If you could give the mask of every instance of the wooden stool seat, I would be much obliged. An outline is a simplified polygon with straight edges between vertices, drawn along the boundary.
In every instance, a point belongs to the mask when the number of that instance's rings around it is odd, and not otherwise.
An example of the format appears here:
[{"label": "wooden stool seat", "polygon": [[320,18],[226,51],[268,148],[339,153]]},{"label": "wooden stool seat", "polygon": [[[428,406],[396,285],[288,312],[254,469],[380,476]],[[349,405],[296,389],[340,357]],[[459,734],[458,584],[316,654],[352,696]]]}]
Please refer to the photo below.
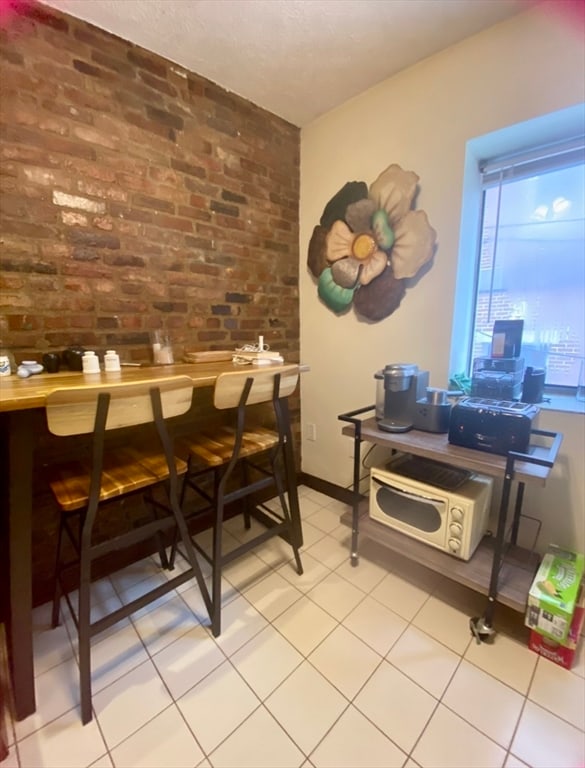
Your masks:
[{"label": "wooden stool seat", "polygon": [[[226,464],[231,458],[233,454],[237,435],[235,429],[227,426],[219,426],[219,427],[200,433],[192,438],[180,440],[177,445],[179,452],[184,452],[190,456],[192,468],[214,467]],[[243,435],[239,455],[241,459],[269,449],[278,444],[279,437],[276,432],[262,427],[248,428]]]},{"label": "wooden stool seat", "polygon": [[[109,450],[104,457],[99,495],[100,503],[153,485],[168,480],[170,473],[164,453],[127,446]],[[49,485],[59,506],[66,512],[80,509],[87,505],[89,498],[92,466],[90,462],[72,461],[58,466],[53,473]],[[187,469],[187,463],[174,456],[177,475],[183,475]]]}]

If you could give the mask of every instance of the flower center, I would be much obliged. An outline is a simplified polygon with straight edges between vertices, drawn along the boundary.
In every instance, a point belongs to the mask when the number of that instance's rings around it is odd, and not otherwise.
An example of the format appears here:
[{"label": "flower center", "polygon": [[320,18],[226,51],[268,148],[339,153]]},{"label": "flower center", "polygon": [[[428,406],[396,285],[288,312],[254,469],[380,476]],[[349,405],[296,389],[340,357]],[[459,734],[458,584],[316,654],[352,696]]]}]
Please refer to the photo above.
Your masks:
[{"label": "flower center", "polygon": [[369,233],[363,233],[356,236],[352,244],[352,255],[359,260],[364,260],[373,254],[377,247],[374,239]]}]

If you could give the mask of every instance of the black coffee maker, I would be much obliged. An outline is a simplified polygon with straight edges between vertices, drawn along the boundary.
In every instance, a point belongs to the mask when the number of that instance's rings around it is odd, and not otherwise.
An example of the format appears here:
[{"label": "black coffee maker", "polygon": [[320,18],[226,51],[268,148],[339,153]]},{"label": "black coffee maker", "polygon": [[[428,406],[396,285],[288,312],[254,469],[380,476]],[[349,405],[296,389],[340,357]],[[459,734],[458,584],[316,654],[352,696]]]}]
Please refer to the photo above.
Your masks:
[{"label": "black coffee maker", "polygon": [[425,397],[429,381],[429,371],[419,371],[418,365],[398,363],[386,365],[384,369],[377,372],[375,378],[377,382],[376,399],[376,418],[380,430],[391,432],[404,432],[413,428],[417,405],[417,401]]}]

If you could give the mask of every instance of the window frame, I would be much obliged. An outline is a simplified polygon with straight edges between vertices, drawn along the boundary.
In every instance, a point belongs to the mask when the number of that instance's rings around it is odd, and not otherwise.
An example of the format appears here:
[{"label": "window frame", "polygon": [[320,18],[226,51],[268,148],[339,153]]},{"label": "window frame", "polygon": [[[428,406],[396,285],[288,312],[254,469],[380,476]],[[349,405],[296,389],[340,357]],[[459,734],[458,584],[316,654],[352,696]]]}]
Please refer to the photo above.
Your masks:
[{"label": "window frame", "polygon": [[[528,152],[497,159],[480,164],[482,191],[482,201],[479,215],[481,234],[477,257],[477,278],[475,284],[475,298],[472,316],[472,342],[469,354],[469,369],[477,354],[478,331],[491,334],[494,319],[514,319],[510,318],[493,318],[489,331],[478,316],[482,300],[488,302],[488,314],[497,313],[493,305],[503,298],[502,290],[508,296],[513,296],[515,288],[507,282],[497,288],[507,259],[499,255],[502,248],[505,255],[506,247],[506,219],[512,210],[504,201],[507,195],[506,189],[509,185],[554,173],[573,170],[581,175],[585,173],[585,134],[567,141],[544,146]],[[546,388],[555,386],[561,391],[573,392],[577,387],[579,367],[585,356],[585,349],[581,348],[576,355],[556,348],[553,342],[546,354],[550,361],[546,371],[552,375],[557,367],[570,368],[576,383],[546,382]],[[494,261],[487,270],[484,265],[484,256],[490,244],[490,227],[494,240],[492,244],[493,252],[490,258]],[[486,224],[490,197],[492,201],[497,198],[495,220]],[[524,354],[526,365],[542,366],[542,360],[531,359],[530,344]],[[545,354],[544,345],[539,345],[543,348],[538,352],[534,351],[532,356],[538,358]],[[528,221],[521,217],[514,226],[525,227]],[[555,294],[545,292],[540,296],[544,302]],[[574,313],[576,308],[582,311],[582,304],[571,305]],[[545,239],[537,239],[534,243],[545,243]],[[575,314],[573,314],[573,327],[577,326]],[[500,204],[504,220],[500,222]],[[489,288],[485,286],[486,277],[490,282]],[[547,322],[544,315],[541,322]],[[566,323],[570,322],[569,314]]]},{"label": "window frame", "polygon": [[[483,199],[484,190],[483,173],[491,171],[493,164],[484,158],[497,158],[500,163],[507,158],[531,162],[534,149],[540,154],[542,147],[559,145],[571,150],[571,143],[577,138],[580,142],[585,130],[585,102],[572,107],[518,124],[469,140],[465,147],[464,175],[458,260],[449,367],[450,376],[469,373],[472,365],[473,334],[480,261],[479,257],[482,237]],[[577,387],[551,387],[551,390],[568,390],[574,396]]]}]

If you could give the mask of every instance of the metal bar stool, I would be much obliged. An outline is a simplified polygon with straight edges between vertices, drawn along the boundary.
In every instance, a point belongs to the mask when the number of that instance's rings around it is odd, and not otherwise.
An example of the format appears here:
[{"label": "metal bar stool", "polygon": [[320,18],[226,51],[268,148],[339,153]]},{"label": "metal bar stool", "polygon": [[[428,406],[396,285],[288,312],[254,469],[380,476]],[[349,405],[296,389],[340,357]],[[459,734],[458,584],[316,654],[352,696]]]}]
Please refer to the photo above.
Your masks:
[{"label": "metal bar stool", "polygon": [[[183,507],[187,488],[191,488],[206,504],[197,514],[212,512],[213,524],[213,539],[211,555],[195,542],[194,546],[212,566],[212,608],[211,625],[213,636],[219,636],[221,629],[221,577],[224,566],[273,536],[280,536],[291,545],[298,575],[303,573],[299,550],[302,539],[288,403],[288,398],[296,389],[300,368],[295,364],[228,372],[217,377],[214,392],[214,405],[217,410],[235,409],[234,424],[204,430],[179,443],[188,455],[188,469],[183,481],[181,501]],[[222,553],[222,530],[226,505],[241,501],[246,529],[250,527],[251,514],[266,526],[262,532],[226,553]],[[250,407],[263,403],[271,404],[273,428],[252,425]],[[279,502],[268,506],[261,500],[270,489],[276,492]],[[171,550],[170,567],[173,568],[176,546]]]},{"label": "metal bar stool", "polygon": [[[188,377],[176,376],[143,383],[119,383],[58,389],[48,395],[45,407],[49,432],[59,436],[91,434],[91,458],[51,468],[50,487],[61,510],[55,577],[52,623],[57,627],[60,610],[60,598],[63,593],[78,631],[82,723],[92,720],[90,642],[92,637],[183,583],[195,577],[201,591],[208,611],[211,617],[211,600],[178,502],[179,476],[186,471],[186,464],[175,456],[165,419],[183,414],[190,409],[193,392],[192,382]],[[162,544],[162,532],[177,531],[190,567],[181,574],[92,623],[90,616],[90,588],[92,563],[107,554],[149,539],[156,539],[164,568],[169,566]],[[98,513],[107,504],[136,493],[141,493],[151,513],[151,519],[138,527],[104,541],[94,542],[92,534]],[[125,431],[121,445],[107,445],[106,433],[119,429],[154,424],[153,443],[142,435],[140,446],[132,445]],[[79,598],[77,614],[64,586],[64,573],[71,567],[79,568]],[[70,541],[76,554],[75,560],[63,561],[64,533]],[[161,500],[152,493],[159,485],[166,491]]]}]

